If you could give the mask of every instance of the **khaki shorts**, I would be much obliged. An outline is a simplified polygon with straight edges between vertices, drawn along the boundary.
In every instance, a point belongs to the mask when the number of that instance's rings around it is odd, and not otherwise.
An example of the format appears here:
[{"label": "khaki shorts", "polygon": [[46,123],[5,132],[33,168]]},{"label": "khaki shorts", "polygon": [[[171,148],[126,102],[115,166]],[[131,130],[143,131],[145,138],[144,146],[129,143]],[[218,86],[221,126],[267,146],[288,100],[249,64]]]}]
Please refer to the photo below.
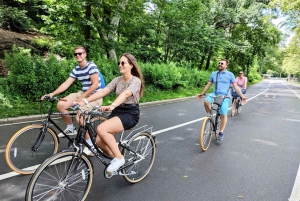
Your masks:
[{"label": "khaki shorts", "polygon": [[[96,106],[101,106],[103,101],[102,97],[101,99],[100,99],[90,102],[86,105],[82,107],[82,109],[86,110],[90,110],[89,111],[93,109]],[[81,91],[76,92],[78,93],[72,93],[67,96],[69,98],[73,101],[75,101],[84,93]]]}]

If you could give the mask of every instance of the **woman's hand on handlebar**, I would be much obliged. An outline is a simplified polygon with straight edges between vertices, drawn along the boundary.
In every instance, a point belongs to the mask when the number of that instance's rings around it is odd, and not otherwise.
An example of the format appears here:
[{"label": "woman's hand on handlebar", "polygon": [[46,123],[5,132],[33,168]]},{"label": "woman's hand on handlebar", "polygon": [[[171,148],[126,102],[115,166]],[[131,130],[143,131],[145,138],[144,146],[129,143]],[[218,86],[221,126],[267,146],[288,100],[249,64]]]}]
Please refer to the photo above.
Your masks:
[{"label": "woman's hand on handlebar", "polygon": [[245,105],[247,103],[247,99],[248,98],[244,97],[242,99],[242,105]]},{"label": "woman's hand on handlebar", "polygon": [[101,106],[99,109],[99,111],[103,112],[106,111],[111,111],[116,108],[114,107],[116,106],[110,105],[108,106]]}]

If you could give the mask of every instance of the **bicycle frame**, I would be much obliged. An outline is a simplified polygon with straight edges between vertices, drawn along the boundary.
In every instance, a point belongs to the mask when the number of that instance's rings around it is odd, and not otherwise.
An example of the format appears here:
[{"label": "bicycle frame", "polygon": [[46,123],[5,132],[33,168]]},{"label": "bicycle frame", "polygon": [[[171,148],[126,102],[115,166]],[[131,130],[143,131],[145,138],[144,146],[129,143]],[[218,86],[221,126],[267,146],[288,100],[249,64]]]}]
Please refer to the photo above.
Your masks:
[{"label": "bicycle frame", "polygon": [[[217,120],[220,118],[217,118],[221,115],[220,112],[220,106],[216,104],[212,103],[211,106],[211,110],[210,117],[214,130],[215,133],[217,133],[217,129],[218,125],[220,122]],[[214,105],[217,105],[216,109],[215,107],[214,109]],[[215,118],[212,117],[215,116]]]},{"label": "bicycle frame", "polygon": [[[82,154],[82,147],[83,145],[89,148],[99,161],[107,167],[110,163],[106,163],[105,159],[109,159],[111,160],[112,158],[106,155],[101,151],[100,151],[98,147],[95,143],[95,139],[94,135],[96,132],[90,123],[91,115],[92,114],[96,112],[90,111],[85,111],[81,110],[80,118],[86,119],[84,121],[84,125],[80,125],[78,134],[77,135],[73,142],[73,145],[79,155],[80,158]],[[136,153],[136,151],[131,149],[127,144],[127,143],[131,137],[140,132],[144,132],[147,131],[152,134],[152,130],[153,126],[144,125],[144,126],[138,128],[133,130],[124,138],[124,135],[125,131],[122,131],[120,139],[118,143],[119,148],[126,149],[132,152],[133,153],[135,158],[139,156],[141,161],[143,158],[140,153]],[[119,175],[123,175],[120,171],[132,165],[139,161],[133,160],[126,162],[119,171]],[[84,137],[86,133],[87,131],[89,135],[92,140],[92,141],[94,148],[93,148],[86,142]],[[108,118],[102,113],[98,112],[98,114],[103,115],[103,117]],[[155,137],[153,134],[152,136],[155,141]]]},{"label": "bicycle frame", "polygon": [[[77,114],[75,113],[59,113],[53,112],[53,108],[54,104],[55,101],[59,100],[58,98],[54,97],[54,98],[50,100],[50,98],[51,97],[45,97],[46,100],[49,100],[50,103],[51,101],[51,106],[49,110],[46,118],[45,121],[42,122],[43,126],[40,133],[35,142],[31,148],[33,151],[37,151],[44,139],[46,132],[46,131],[49,126],[49,122],[53,124],[55,128],[57,128],[60,132],[64,134],[66,138],[70,141],[72,141],[70,137],[64,133],[64,132],[51,118],[52,115],[64,116],[69,115],[73,116]],[[58,143],[60,143],[59,137],[58,139]],[[57,136],[56,132],[55,133]]]}]

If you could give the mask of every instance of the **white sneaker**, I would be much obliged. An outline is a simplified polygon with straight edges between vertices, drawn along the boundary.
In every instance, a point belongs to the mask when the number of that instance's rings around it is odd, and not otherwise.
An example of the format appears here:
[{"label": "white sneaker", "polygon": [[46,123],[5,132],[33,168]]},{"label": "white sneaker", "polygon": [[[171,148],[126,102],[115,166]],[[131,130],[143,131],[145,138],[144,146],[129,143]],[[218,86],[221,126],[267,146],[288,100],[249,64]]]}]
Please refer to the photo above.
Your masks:
[{"label": "white sneaker", "polygon": [[125,162],[124,157],[123,158],[119,160],[120,159],[114,158],[111,162],[109,166],[108,166],[106,171],[109,173],[112,173],[118,170]]},{"label": "white sneaker", "polygon": [[86,155],[90,156],[94,156],[94,154],[92,153],[88,147],[85,147],[83,151]]},{"label": "white sneaker", "polygon": [[[74,130],[73,131],[69,129],[68,128],[64,130],[64,133],[69,136],[72,135],[76,135],[77,133],[77,131],[75,127],[74,126]],[[65,137],[66,136],[62,133],[60,133],[59,132],[58,137],[63,138],[61,137]]]}]

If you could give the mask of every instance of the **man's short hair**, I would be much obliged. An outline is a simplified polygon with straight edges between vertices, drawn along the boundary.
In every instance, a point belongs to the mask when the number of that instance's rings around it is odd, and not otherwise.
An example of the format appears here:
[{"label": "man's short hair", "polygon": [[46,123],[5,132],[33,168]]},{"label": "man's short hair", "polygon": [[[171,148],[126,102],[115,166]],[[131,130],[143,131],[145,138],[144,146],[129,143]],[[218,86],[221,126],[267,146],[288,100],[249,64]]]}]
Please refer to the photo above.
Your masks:
[{"label": "man's short hair", "polygon": [[85,48],[81,46],[78,46],[74,48],[74,52],[76,49],[83,49],[85,53],[86,51],[86,49]]},{"label": "man's short hair", "polygon": [[228,66],[229,62],[227,59],[223,58],[222,60],[221,58],[221,61],[225,61]]}]

